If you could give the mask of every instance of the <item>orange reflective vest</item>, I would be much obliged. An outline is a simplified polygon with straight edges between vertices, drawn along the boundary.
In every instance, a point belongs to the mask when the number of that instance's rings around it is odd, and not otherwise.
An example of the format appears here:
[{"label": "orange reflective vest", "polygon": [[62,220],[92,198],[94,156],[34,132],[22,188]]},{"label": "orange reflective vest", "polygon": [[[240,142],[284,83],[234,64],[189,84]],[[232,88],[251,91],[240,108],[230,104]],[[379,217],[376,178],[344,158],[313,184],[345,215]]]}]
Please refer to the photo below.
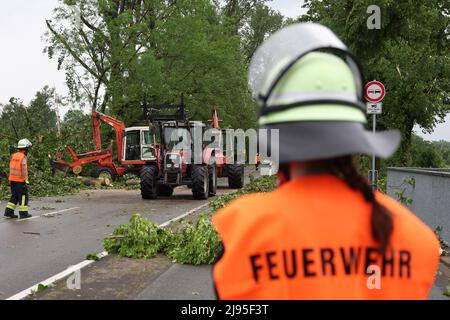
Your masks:
[{"label": "orange reflective vest", "polygon": [[223,242],[224,250],[222,257],[214,264],[213,277],[219,299],[426,299],[433,282],[439,261],[439,244],[434,232],[405,207],[382,193],[376,193],[376,199],[392,213],[394,226],[389,248],[384,255],[377,252],[377,244],[372,239],[370,229],[371,205],[364,200],[361,192],[351,189],[340,178],[330,175],[302,177],[286,183],[270,193],[245,195],[236,200],[213,216],[213,222]]},{"label": "orange reflective vest", "polygon": [[27,158],[25,154],[21,152],[17,152],[12,155],[11,161],[10,159],[9,177],[9,181],[21,182],[25,182],[28,178]]}]

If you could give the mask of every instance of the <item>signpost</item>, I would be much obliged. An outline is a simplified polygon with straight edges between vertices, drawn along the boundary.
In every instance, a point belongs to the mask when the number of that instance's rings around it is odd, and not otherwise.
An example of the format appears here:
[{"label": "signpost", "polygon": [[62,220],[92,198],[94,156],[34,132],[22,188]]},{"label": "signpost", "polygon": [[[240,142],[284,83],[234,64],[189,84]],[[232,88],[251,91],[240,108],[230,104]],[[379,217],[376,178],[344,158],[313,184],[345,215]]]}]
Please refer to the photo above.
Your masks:
[{"label": "signpost", "polygon": [[[375,80],[366,84],[364,90],[364,95],[366,100],[368,101],[366,105],[367,107],[367,114],[372,114],[373,124],[373,132],[376,133],[376,115],[382,113],[382,105],[381,101],[385,95],[385,89],[384,85],[380,82]],[[375,155],[372,155],[372,169],[369,175],[371,181],[372,187],[375,191],[377,188],[377,178],[378,174],[376,171]]]}]

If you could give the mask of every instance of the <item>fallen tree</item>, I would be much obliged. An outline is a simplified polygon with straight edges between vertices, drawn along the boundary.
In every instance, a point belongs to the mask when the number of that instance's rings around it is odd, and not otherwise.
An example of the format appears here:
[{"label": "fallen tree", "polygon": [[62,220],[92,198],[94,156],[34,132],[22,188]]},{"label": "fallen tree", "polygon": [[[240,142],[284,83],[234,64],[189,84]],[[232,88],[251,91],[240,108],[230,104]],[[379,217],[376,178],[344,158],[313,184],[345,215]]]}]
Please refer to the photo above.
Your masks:
[{"label": "fallen tree", "polygon": [[83,184],[87,186],[93,186],[99,188],[97,187],[106,186],[112,186],[112,182],[110,178],[104,177],[95,178],[89,177],[78,176],[78,180],[79,178]]}]

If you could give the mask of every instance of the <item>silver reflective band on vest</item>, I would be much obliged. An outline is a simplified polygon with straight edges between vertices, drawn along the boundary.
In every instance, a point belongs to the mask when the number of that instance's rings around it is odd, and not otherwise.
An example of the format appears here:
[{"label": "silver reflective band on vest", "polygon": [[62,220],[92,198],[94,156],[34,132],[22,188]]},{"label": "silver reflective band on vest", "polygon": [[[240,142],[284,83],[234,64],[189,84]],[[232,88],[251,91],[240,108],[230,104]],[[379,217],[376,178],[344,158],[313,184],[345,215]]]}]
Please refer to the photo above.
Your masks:
[{"label": "silver reflective band on vest", "polygon": [[361,104],[356,97],[355,93],[338,91],[334,92],[328,91],[318,91],[316,92],[273,92],[269,98],[267,102],[268,107],[270,110],[270,106],[275,106],[295,104],[299,101],[306,104],[306,102],[311,101],[316,101],[325,98],[329,99],[357,104]]},{"label": "silver reflective band on vest", "polygon": [[21,174],[18,174],[10,173],[10,177],[11,176],[23,177],[25,175]]}]

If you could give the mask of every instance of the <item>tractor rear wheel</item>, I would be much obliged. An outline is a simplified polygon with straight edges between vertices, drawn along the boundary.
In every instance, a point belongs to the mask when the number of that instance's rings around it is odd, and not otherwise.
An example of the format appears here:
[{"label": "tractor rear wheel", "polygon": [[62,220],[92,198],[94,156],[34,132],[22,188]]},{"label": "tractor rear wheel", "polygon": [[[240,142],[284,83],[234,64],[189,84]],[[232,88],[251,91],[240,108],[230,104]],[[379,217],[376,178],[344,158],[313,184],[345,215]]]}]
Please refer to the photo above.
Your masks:
[{"label": "tractor rear wheel", "polygon": [[204,200],[208,198],[209,192],[209,180],[208,167],[205,165],[194,165],[192,172],[192,191],[194,199],[200,200]]},{"label": "tractor rear wheel", "polygon": [[116,179],[116,175],[114,171],[110,168],[106,167],[101,167],[97,168],[94,174],[94,177],[101,178],[107,178],[111,180],[109,181],[113,181]]},{"label": "tractor rear wheel", "polygon": [[156,166],[150,165],[146,166],[143,166],[140,171],[140,184],[141,194],[143,199],[156,199],[157,197],[157,185],[156,187],[157,179],[157,170]]},{"label": "tractor rear wheel", "polygon": [[243,187],[244,183],[244,166],[241,164],[233,164],[228,166],[227,174],[228,176],[228,182],[229,188],[234,188],[239,189]]},{"label": "tractor rear wheel", "polygon": [[161,184],[157,186],[157,195],[160,196],[168,197],[172,196],[174,188],[174,187],[170,185],[165,185]]},{"label": "tractor rear wheel", "polygon": [[215,196],[217,192],[217,170],[215,165],[211,165],[210,167],[209,165],[209,196]]}]

